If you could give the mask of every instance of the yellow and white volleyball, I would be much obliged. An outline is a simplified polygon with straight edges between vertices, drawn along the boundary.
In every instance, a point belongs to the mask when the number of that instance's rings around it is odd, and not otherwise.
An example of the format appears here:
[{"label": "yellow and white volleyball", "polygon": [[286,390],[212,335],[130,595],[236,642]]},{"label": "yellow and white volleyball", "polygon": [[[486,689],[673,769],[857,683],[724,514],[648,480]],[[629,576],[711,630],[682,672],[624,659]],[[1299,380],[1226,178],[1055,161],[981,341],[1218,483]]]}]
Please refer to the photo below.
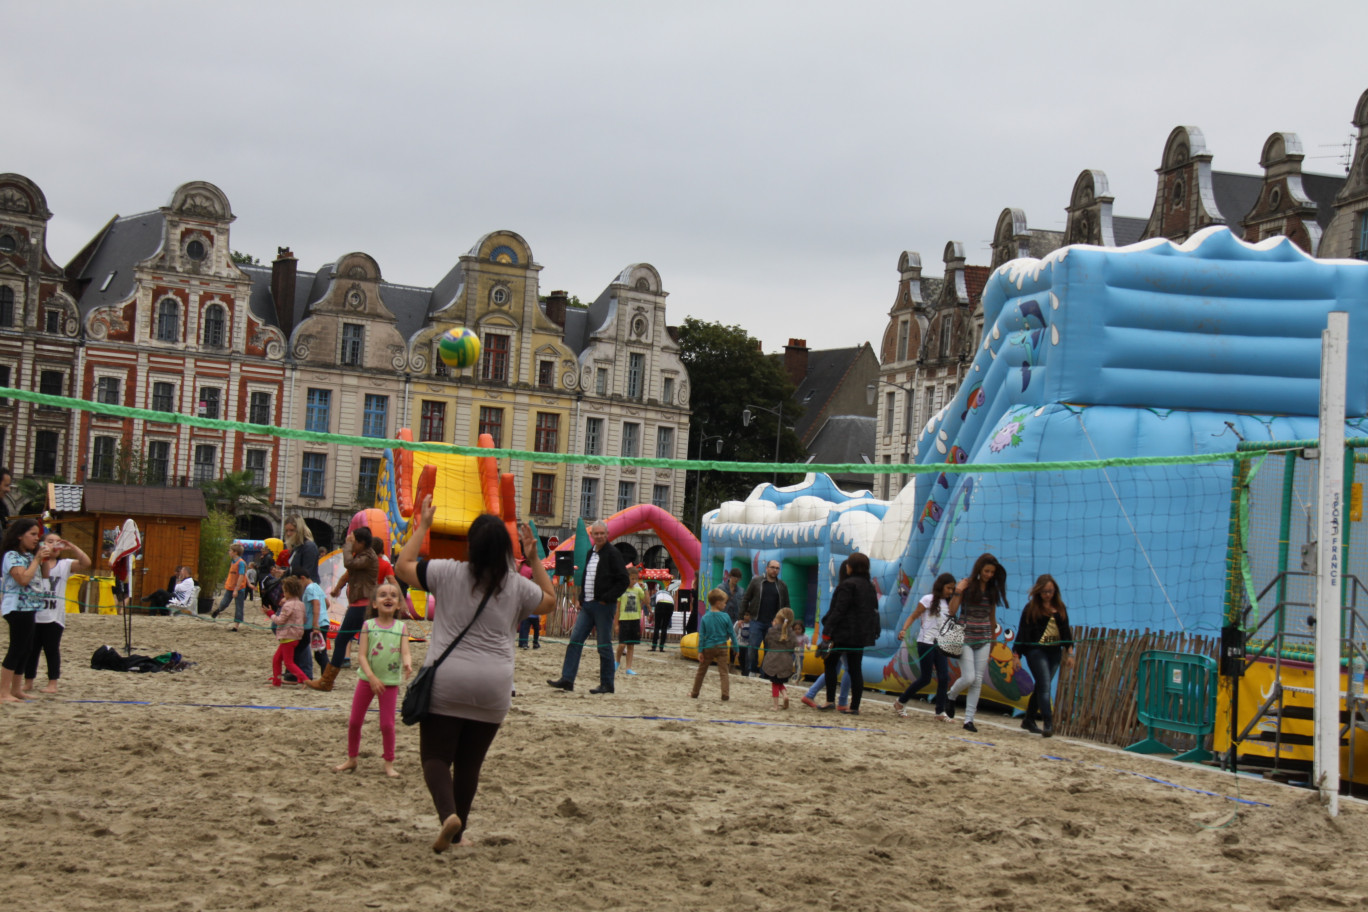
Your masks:
[{"label": "yellow and white volleyball", "polygon": [[474,365],[480,357],[481,347],[480,341],[475,332],[467,328],[462,327],[449,330],[441,336],[438,345],[438,355],[448,367],[462,369]]}]

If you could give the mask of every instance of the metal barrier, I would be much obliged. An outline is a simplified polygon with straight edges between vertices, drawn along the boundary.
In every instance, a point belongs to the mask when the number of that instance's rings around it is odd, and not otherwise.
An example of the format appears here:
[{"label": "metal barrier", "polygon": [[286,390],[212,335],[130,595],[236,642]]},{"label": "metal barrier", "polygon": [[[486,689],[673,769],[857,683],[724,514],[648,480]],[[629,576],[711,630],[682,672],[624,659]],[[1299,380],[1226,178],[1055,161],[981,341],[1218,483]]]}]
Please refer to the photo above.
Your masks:
[{"label": "metal barrier", "polygon": [[1138,721],[1147,728],[1147,737],[1124,750],[1147,754],[1173,754],[1178,752],[1155,738],[1155,729],[1192,735],[1197,739],[1194,748],[1175,757],[1179,761],[1203,762],[1214,756],[1203,745],[1214,730],[1217,686],[1217,663],[1209,656],[1147,650],[1140,658],[1136,696]]}]

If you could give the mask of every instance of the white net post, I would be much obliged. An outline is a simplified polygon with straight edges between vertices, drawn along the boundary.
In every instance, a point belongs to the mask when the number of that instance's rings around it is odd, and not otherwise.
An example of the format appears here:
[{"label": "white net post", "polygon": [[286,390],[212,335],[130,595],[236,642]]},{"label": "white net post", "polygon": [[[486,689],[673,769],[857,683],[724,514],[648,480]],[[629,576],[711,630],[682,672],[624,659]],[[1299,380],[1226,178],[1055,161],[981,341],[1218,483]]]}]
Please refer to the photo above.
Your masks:
[{"label": "white net post", "polygon": [[1344,466],[1344,431],[1347,371],[1348,313],[1331,312],[1322,339],[1319,457],[1318,562],[1317,566],[1314,689],[1314,782],[1330,815],[1337,817],[1340,773],[1340,717],[1341,563],[1342,525],[1345,509],[1343,484]]}]

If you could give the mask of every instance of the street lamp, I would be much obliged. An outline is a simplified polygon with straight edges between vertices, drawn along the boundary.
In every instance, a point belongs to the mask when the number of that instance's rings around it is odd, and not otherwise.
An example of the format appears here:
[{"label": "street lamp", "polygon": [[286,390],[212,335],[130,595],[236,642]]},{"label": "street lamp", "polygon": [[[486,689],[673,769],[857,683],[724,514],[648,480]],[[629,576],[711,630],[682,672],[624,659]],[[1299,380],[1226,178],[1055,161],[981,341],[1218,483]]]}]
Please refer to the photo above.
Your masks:
[{"label": "street lamp", "polygon": [[[904,410],[908,420],[904,423],[910,426],[904,427],[903,440],[902,465],[907,465],[909,458],[908,443],[912,430],[910,425],[915,405],[915,386],[902,384],[879,378],[866,386],[866,394],[867,404],[874,405],[876,401],[878,384],[890,386],[903,391],[908,397],[908,407]],[[906,473],[900,473],[900,488],[906,484]],[[884,491],[886,497],[888,493],[886,481]],[[893,432],[890,426],[889,433]]]},{"label": "street lamp", "polygon": [[[698,468],[697,475],[695,497],[695,521],[694,526],[695,532],[701,534],[701,530],[699,524],[700,520],[702,468]],[[716,440],[716,453],[720,455],[724,438],[719,435],[701,435],[695,457],[695,461],[701,460],[701,456],[704,444],[710,441]]]},{"label": "street lamp", "polygon": [[[779,462],[780,442],[783,426],[782,421],[783,413],[783,401],[780,402],[777,410],[748,404],[742,413],[743,426],[748,427],[754,419],[751,409],[757,409],[776,416],[777,420],[776,429],[776,441],[774,459],[775,464]],[[777,485],[777,469],[772,475],[772,485]]]}]

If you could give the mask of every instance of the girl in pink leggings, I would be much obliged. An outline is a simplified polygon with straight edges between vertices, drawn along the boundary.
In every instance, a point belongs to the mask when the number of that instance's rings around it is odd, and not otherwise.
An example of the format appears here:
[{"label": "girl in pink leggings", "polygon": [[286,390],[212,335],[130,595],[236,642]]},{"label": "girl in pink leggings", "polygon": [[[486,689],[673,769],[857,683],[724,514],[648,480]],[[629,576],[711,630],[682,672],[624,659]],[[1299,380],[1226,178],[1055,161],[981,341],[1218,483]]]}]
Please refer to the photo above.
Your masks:
[{"label": "girl in pink leggings", "polygon": [[385,772],[388,777],[398,778],[393,763],[395,755],[395,719],[400,683],[412,673],[409,639],[404,622],[397,617],[402,604],[402,593],[392,578],[379,585],[371,602],[371,615],[361,629],[359,654],[362,674],[354,692],[348,724],[348,756],[344,763],[334,768],[336,772],[356,770],[359,752],[362,726],[372,698],[378,698]]}]

